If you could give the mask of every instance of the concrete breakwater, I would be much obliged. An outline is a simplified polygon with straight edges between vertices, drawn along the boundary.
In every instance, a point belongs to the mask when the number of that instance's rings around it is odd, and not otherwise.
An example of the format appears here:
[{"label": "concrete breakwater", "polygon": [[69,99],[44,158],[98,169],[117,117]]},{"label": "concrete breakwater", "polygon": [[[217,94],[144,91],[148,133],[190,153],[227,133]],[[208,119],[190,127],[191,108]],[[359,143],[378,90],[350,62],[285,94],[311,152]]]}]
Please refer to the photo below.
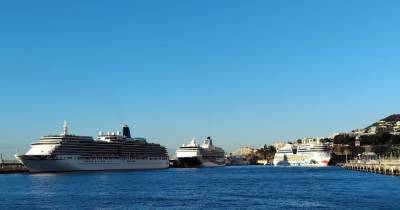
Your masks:
[{"label": "concrete breakwater", "polygon": [[386,159],[366,160],[356,160],[348,161],[344,166],[344,168],[352,170],[362,171],[367,172],[384,174],[387,175],[400,176],[400,158],[392,159],[391,157],[390,159]]}]

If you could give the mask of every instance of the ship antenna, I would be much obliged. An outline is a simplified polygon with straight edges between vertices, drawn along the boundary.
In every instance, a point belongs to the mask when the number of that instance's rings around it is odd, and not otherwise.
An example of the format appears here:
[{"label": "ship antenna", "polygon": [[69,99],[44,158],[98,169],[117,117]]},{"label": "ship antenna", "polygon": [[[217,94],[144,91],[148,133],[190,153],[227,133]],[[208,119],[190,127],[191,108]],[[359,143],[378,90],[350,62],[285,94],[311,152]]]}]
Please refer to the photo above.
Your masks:
[{"label": "ship antenna", "polygon": [[64,120],[63,131],[62,135],[65,135],[63,136],[68,135],[68,131],[69,129],[68,124],[66,120]]}]

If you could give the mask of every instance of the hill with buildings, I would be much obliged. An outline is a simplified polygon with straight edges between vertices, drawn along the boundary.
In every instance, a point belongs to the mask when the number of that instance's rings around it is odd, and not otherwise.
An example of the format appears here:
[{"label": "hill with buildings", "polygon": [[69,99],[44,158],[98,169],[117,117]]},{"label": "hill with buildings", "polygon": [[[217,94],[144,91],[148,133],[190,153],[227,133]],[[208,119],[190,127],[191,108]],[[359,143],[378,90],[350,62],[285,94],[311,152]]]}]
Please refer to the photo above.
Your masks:
[{"label": "hill with buildings", "polygon": [[363,131],[369,133],[388,132],[400,132],[400,114],[394,114],[380,120],[377,122],[376,122],[362,130],[365,130]]},{"label": "hill with buildings", "polygon": [[[393,114],[378,121],[365,128],[352,130],[351,132],[339,133],[334,134],[332,138],[312,138],[331,145],[332,151],[332,157],[329,164],[332,165],[343,163],[345,163],[346,159],[351,159],[365,152],[373,152],[379,155],[387,155],[391,153],[400,154],[400,114]],[[228,155],[229,163],[233,165],[254,164],[259,160],[265,160],[268,162],[272,162],[276,150],[285,145],[283,141],[281,142],[277,142],[273,145],[263,145],[265,146],[260,148],[248,147],[242,147],[234,151]],[[309,138],[305,138],[303,139],[299,139],[289,143],[293,144],[295,147],[303,141]]]},{"label": "hill with buildings", "polygon": [[355,156],[364,152],[373,152],[379,155],[382,155],[392,153],[400,153],[400,114],[393,114],[378,121],[363,129],[357,129],[352,131],[348,133],[338,133],[333,136],[333,153],[337,162],[342,162],[345,155],[350,157]]}]

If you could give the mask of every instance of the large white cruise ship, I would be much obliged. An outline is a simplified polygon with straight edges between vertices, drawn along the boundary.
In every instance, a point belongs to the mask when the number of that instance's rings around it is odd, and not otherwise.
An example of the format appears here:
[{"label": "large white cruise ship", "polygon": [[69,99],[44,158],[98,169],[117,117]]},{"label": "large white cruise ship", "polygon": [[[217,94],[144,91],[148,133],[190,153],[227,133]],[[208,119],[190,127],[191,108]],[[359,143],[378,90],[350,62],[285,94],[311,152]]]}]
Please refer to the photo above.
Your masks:
[{"label": "large white cruise ship", "polygon": [[88,136],[69,135],[68,130],[68,126],[65,121],[62,134],[58,135],[51,135],[42,137],[38,142],[32,143],[29,151],[24,155],[15,155],[17,159],[29,169],[29,171],[34,173],[41,172],[81,171],[94,170],[122,170],[145,169],[160,169],[169,167],[169,159],[165,147],[158,144],[151,143],[147,143],[145,138],[132,138],[129,127],[124,124],[122,134],[119,132],[106,133],[100,132],[96,140]]},{"label": "large white cruise ship", "polygon": [[211,137],[207,137],[207,139],[201,145],[197,144],[194,138],[192,140],[189,144],[184,144],[176,150],[176,156],[179,163],[178,163],[180,167],[212,167],[225,166],[225,154],[224,150],[220,148],[213,145]]},{"label": "large white cruise ship", "polygon": [[331,154],[329,146],[325,144],[320,142],[319,139],[304,139],[301,144],[297,145],[297,150],[293,148],[293,144],[286,144],[275,153],[273,164],[276,166],[316,166],[322,167],[327,166],[331,158]]}]

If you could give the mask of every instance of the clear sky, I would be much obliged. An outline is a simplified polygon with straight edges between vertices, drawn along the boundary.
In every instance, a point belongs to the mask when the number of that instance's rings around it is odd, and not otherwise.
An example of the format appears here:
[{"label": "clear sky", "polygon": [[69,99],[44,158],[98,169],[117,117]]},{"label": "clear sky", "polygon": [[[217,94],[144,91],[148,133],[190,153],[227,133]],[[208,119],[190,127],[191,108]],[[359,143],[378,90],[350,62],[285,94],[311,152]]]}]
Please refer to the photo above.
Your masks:
[{"label": "clear sky", "polygon": [[308,136],[329,136],[335,132],[364,127],[387,115],[400,112],[400,26],[400,1],[344,0],[340,1],[232,0],[189,0],[97,1],[14,1],[2,0],[0,4],[0,152],[12,154],[17,147],[20,153],[25,152],[29,144],[43,135],[59,133],[64,119],[70,121],[71,133],[94,136],[100,131],[115,131],[124,123],[130,124],[136,136],[144,136],[171,149],[189,141],[194,136],[201,140],[207,136],[213,136],[215,144],[229,152],[242,145],[260,146],[279,140],[291,140]]}]

